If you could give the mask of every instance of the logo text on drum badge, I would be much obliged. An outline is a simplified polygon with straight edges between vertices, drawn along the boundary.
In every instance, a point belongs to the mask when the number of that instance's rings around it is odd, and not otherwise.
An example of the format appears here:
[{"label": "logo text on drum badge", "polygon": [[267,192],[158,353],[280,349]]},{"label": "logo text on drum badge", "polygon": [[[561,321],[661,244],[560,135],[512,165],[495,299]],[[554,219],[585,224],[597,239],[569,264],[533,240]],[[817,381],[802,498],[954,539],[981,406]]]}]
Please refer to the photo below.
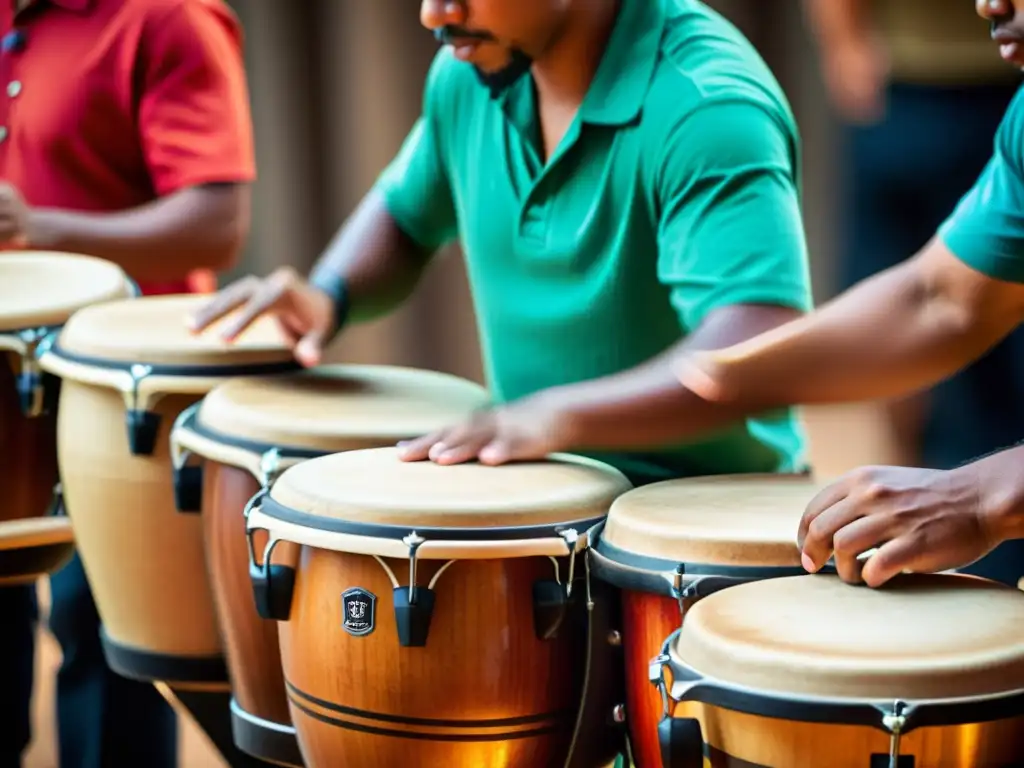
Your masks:
[{"label": "logo text on drum badge", "polygon": [[375,610],[376,596],[361,588],[351,588],[342,593],[343,629],[353,636],[364,636],[372,633],[375,627]]}]

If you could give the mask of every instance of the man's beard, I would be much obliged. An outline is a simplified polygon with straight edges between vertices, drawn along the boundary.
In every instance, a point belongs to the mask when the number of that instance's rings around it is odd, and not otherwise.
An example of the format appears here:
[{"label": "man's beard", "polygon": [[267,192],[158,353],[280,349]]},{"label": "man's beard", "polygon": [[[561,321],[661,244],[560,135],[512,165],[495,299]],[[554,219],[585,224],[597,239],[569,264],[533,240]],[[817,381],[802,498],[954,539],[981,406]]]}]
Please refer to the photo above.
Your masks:
[{"label": "man's beard", "polygon": [[[511,49],[509,64],[498,70],[488,72],[475,65],[472,66],[481,84],[488,89],[491,98],[497,98],[529,71],[533,60],[519,49]],[[465,39],[488,41],[494,40],[488,35],[450,27],[444,27],[435,31],[434,36],[441,44],[449,44],[452,40]]]}]

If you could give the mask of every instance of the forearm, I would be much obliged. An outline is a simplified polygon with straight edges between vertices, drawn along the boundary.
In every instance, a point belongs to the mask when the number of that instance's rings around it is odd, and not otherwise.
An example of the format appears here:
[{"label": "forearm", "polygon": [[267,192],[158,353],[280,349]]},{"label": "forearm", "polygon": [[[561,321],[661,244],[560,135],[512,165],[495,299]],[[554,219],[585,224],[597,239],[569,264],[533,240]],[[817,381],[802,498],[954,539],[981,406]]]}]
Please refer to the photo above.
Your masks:
[{"label": "forearm", "polygon": [[339,276],[344,280],[349,307],[348,318],[355,321],[370,319],[387,313],[406,300],[416,287],[431,255],[403,233],[386,208],[382,195],[372,191],[360,204],[335,236],[313,269],[311,279],[316,283],[318,277],[326,274]]},{"label": "forearm", "polygon": [[222,271],[234,265],[247,237],[250,219],[250,194],[247,187],[225,186],[187,189],[145,205],[119,212],[80,212],[51,208],[36,208],[29,212],[28,231],[29,245],[33,248],[88,254],[117,263],[134,279],[143,282],[161,282],[179,280],[193,270],[203,268]]},{"label": "forearm", "polygon": [[864,39],[871,35],[871,26],[869,0],[803,0],[807,19],[819,47],[826,48]]},{"label": "forearm", "polygon": [[729,425],[751,415],[749,404],[709,403],[680,387],[673,373],[672,359],[683,352],[717,347],[744,339],[777,326],[796,316],[796,311],[781,307],[748,306],[740,308],[728,308],[710,316],[696,333],[659,356],[635,368],[607,377],[551,389],[538,394],[548,408],[557,413],[568,443],[564,450],[642,449],[661,446],[696,437]]},{"label": "forearm", "polygon": [[1021,309],[964,286],[970,282],[969,269],[943,248],[916,258],[867,280],[811,314],[754,339],[706,356],[713,377],[721,382],[723,398],[760,406],[853,401],[895,397],[924,388],[950,375],[985,352],[1021,322]]}]

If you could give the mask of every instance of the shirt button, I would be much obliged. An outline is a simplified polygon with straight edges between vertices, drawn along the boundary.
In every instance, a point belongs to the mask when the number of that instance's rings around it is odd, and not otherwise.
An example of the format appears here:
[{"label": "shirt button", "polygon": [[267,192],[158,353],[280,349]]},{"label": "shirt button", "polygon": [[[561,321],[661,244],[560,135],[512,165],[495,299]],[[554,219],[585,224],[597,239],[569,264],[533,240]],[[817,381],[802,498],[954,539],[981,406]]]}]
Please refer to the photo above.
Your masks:
[{"label": "shirt button", "polygon": [[15,80],[8,83],[7,89],[7,93],[9,97],[13,98],[19,95],[22,89],[22,85],[20,81]]},{"label": "shirt button", "polygon": [[6,126],[0,126],[0,143],[4,142],[8,136],[8,130]]}]

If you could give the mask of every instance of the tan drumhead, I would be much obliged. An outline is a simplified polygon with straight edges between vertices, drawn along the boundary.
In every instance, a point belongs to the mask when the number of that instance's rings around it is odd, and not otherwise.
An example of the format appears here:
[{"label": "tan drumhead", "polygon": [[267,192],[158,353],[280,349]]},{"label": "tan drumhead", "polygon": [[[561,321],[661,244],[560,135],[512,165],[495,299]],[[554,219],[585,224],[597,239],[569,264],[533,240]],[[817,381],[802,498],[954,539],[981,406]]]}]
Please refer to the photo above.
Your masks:
[{"label": "tan drumhead", "polygon": [[212,390],[201,403],[197,419],[199,427],[226,437],[265,444],[334,452],[393,444],[399,439],[416,437],[465,418],[468,412],[487,403],[487,392],[475,383],[443,373],[388,366],[333,365],[311,370],[269,377],[249,377],[230,380]]},{"label": "tan drumhead", "polygon": [[75,312],[83,307],[129,296],[130,291],[127,277],[117,265],[97,258],[54,252],[33,252],[15,253],[9,252],[0,255],[0,330],[12,330],[33,327],[62,325]]},{"label": "tan drumhead", "polygon": [[107,361],[156,365],[232,365],[264,364],[290,361],[292,357],[286,338],[272,318],[261,318],[233,343],[221,339],[220,330],[228,320],[223,320],[200,334],[193,334],[185,323],[196,309],[209,300],[207,296],[175,295],[149,297],[90,306],[75,314],[65,326],[59,338],[59,348],[63,352]]},{"label": "tan drumhead", "polygon": [[428,461],[411,463],[401,461],[393,447],[334,454],[309,460],[285,471],[271,490],[271,497],[285,507],[323,520],[379,525],[452,528],[542,526],[604,517],[613,499],[630,487],[625,477],[613,468],[581,457],[557,456],[550,460],[491,467],[475,463],[443,466]]},{"label": "tan drumhead", "polygon": [[808,477],[792,475],[735,475],[672,480],[641,487],[624,494],[612,505],[600,540],[630,554],[675,562],[751,566],[800,566],[800,555],[796,542],[799,521],[808,503],[821,487]]},{"label": "tan drumhead", "polygon": [[707,677],[763,691],[834,698],[864,698],[921,700],[978,696],[1024,689],[1024,595],[1017,589],[969,576],[945,574],[902,576],[879,589],[843,584],[836,576],[820,574],[780,578],[748,583],[720,591],[696,603],[688,612],[672,655]]}]

